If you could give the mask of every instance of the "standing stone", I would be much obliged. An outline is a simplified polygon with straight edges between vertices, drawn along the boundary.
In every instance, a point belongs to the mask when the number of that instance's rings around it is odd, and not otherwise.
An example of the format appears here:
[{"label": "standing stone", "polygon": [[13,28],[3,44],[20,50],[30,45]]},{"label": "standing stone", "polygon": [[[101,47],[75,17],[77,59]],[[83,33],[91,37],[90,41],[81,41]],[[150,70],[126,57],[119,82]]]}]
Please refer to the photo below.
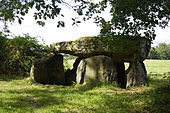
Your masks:
[{"label": "standing stone", "polygon": [[56,84],[61,85],[65,84],[64,68],[63,63],[63,56],[58,54],[54,55],[52,55],[45,58],[35,60],[33,66],[32,66],[30,74],[33,80],[38,83],[47,84]]},{"label": "standing stone", "polygon": [[140,61],[144,61],[147,57],[149,53],[151,46],[151,42],[150,41],[142,40],[141,39],[139,46],[140,49],[138,50],[139,58]]},{"label": "standing stone", "polygon": [[133,86],[135,85],[137,86],[144,85],[148,85],[147,76],[147,72],[144,64],[143,61],[139,61],[135,62],[131,62],[129,67],[126,72],[127,80],[126,88],[127,87],[134,85]]},{"label": "standing stone", "polygon": [[77,69],[77,73],[76,82],[80,84],[85,84],[98,83],[102,82],[106,83],[110,83],[117,80],[116,76],[117,78],[117,71],[113,61],[110,57],[101,55],[100,56],[96,56],[84,59],[81,60],[79,64]]}]

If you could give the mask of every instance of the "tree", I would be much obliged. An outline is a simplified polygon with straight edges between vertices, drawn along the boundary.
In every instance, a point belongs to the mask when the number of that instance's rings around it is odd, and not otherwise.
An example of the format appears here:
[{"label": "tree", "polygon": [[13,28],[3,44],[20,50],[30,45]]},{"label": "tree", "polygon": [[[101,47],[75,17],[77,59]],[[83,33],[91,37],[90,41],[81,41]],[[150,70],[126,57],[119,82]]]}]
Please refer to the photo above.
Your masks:
[{"label": "tree", "polygon": [[4,68],[5,60],[7,56],[7,52],[5,51],[6,45],[7,40],[8,40],[5,35],[1,32],[0,33],[0,74],[4,73],[5,68],[4,70]]},{"label": "tree", "polygon": [[60,0],[53,0],[49,3],[48,3],[43,0],[1,0],[0,3],[0,20],[3,21],[7,22],[8,21],[13,22],[15,20],[19,20],[17,21],[21,24],[24,16],[28,13],[30,9],[35,7],[36,11],[34,14],[34,17],[38,24],[43,25],[45,24],[41,21],[39,21],[43,18],[45,19],[50,18],[54,18],[56,16],[60,15],[60,10],[62,9],[58,7],[57,3],[60,3]]},{"label": "tree", "polygon": [[[0,3],[0,20],[7,21],[13,21],[17,19],[19,23],[21,23],[23,19],[23,15],[24,16],[28,13],[31,8],[35,8],[34,17],[38,24],[42,25],[46,25],[45,24],[43,20],[49,19],[53,19],[57,17],[62,17],[65,15],[61,13],[62,9],[61,6],[63,5],[68,7],[76,12],[80,16],[82,16],[82,20],[79,21],[78,21],[74,18],[72,18],[73,22],[73,24],[80,23],[83,19],[83,21],[85,21],[91,18],[93,18],[94,19],[96,24],[98,24],[101,28],[101,34],[102,36],[125,35],[130,35],[139,37],[143,36],[151,40],[151,41],[155,39],[155,27],[160,26],[158,27],[164,28],[169,25],[168,24],[170,19],[170,1],[168,0],[101,0],[97,3],[89,0],[71,0],[73,1],[69,2],[66,0],[49,0],[51,1],[43,0],[1,0]],[[109,9],[111,17],[111,19],[107,21],[104,17],[100,16],[99,14]],[[62,26],[63,27],[65,26],[64,22],[60,19],[58,22],[58,27]]]},{"label": "tree", "polygon": [[170,44],[163,43],[159,43],[156,47],[152,47],[150,50],[150,52],[148,58],[153,59],[154,59],[169,60],[170,58]]},{"label": "tree", "polygon": [[148,57],[150,59],[160,59],[160,56],[157,51],[155,47],[152,47],[150,50]]},{"label": "tree", "polygon": [[1,43],[3,41],[2,45],[0,49],[0,62],[1,60],[0,67],[0,74],[4,74],[8,75],[19,74],[17,75],[29,73],[31,65],[32,65],[32,61],[35,59],[40,58],[44,56],[48,53],[49,49],[49,47],[39,43],[39,41],[34,37],[30,37],[29,35],[21,36],[16,36],[12,38],[14,39],[9,39],[6,37],[2,35],[1,37],[0,35],[0,39]]},{"label": "tree", "polygon": [[[70,8],[71,9],[76,11],[78,15],[82,15],[82,9],[80,9],[80,5],[79,5],[76,3],[81,1],[82,5],[83,4],[89,3],[82,0],[74,0],[69,2],[69,3],[64,0],[27,0],[1,0],[0,3],[0,21],[3,21],[5,24],[5,28],[6,26],[6,22],[13,22],[16,20],[18,20],[18,24],[19,22],[21,24],[24,18],[23,18],[30,10],[31,9],[35,9],[34,16],[33,16],[35,20],[36,20],[38,24],[44,26],[45,24],[44,20],[51,19],[53,19],[57,17],[64,17],[64,14],[61,13],[62,8],[61,7],[61,6],[65,6]],[[60,27],[60,26],[63,27],[65,26],[64,22],[61,20],[59,20],[57,26]],[[76,21],[76,20],[72,18],[72,19],[74,22],[75,23],[80,23],[80,21]],[[74,5],[69,5],[73,2]]]},{"label": "tree", "polygon": [[165,43],[160,43],[156,48],[157,53],[159,54],[161,60],[162,59],[166,60],[170,59],[170,48],[167,47],[169,46]]},{"label": "tree", "polygon": [[102,29],[101,30],[101,34],[104,35],[120,34],[127,35],[139,36],[143,36],[151,40],[154,40],[156,35],[155,34],[155,27],[159,27],[164,28],[169,25],[168,24],[170,19],[170,1],[168,0],[101,0],[103,1],[99,3],[101,8],[103,7],[107,7],[108,5],[109,4],[111,8],[110,9],[111,16],[112,18],[108,21],[101,17],[96,19],[97,21],[95,22],[99,23]]}]

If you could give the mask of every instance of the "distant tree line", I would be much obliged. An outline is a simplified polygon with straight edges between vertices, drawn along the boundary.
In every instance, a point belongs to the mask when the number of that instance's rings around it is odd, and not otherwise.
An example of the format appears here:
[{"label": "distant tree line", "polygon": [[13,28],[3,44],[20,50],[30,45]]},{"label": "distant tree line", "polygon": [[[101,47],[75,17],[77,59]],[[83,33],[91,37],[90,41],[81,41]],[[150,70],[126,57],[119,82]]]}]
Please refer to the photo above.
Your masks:
[{"label": "distant tree line", "polygon": [[156,47],[152,47],[150,50],[150,52],[148,56],[149,59],[157,59],[166,60],[170,60],[170,44],[162,43],[158,44]]},{"label": "distant tree line", "polygon": [[0,33],[0,75],[22,75],[24,76],[29,74],[30,68],[34,59],[43,57],[44,55],[48,53],[49,49],[49,47],[39,42],[36,37],[32,37],[28,35],[20,36],[15,36],[8,38],[8,36],[1,32]]}]

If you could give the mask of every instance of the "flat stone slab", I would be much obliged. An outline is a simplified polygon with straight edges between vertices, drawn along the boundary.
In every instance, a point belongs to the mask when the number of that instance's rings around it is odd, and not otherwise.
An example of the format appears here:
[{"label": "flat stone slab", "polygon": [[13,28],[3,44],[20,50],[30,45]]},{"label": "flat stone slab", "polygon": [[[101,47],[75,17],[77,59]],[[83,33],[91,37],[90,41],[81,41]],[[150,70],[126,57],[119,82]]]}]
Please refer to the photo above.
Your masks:
[{"label": "flat stone slab", "polygon": [[[89,57],[99,55],[104,55],[112,57],[115,61],[131,61],[135,53],[138,54],[140,54],[141,46],[141,42],[145,41],[146,43],[146,39],[144,38],[137,38],[142,40],[143,41],[139,41],[135,40],[137,39],[136,37],[124,36],[116,36],[111,38],[103,37],[84,37],[74,41],[63,42],[55,43],[51,44],[51,46],[52,52],[57,53],[64,53],[76,56],[83,57]],[[149,51],[145,51],[148,52],[144,54],[148,54]],[[146,57],[147,55],[143,56],[141,57]],[[145,50],[145,45],[144,47],[142,46]]]}]

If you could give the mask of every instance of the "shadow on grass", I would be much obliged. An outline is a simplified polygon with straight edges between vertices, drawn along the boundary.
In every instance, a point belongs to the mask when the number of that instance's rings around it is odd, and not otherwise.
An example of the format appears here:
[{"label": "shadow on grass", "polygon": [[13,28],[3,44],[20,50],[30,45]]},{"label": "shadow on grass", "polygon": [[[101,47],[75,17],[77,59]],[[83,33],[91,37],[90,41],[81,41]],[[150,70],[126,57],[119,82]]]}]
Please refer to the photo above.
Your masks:
[{"label": "shadow on grass", "polygon": [[13,75],[8,75],[0,74],[0,81],[9,81],[16,80],[20,80],[27,77],[29,76],[25,76]]},{"label": "shadow on grass", "polygon": [[153,74],[149,74],[148,77],[149,83],[153,85],[158,86],[166,84],[170,84],[170,75],[165,75]]},{"label": "shadow on grass", "polygon": [[106,87],[104,86],[108,87],[109,87],[109,86],[113,88],[114,87],[119,87],[119,86],[115,84],[117,83],[92,83],[90,84],[78,85],[78,90],[79,90],[83,92],[90,90],[92,90],[97,87]]},{"label": "shadow on grass", "polygon": [[[166,113],[170,112],[170,85],[166,84],[158,86],[154,89],[143,91],[134,91],[134,89],[122,89],[116,90],[113,88],[109,88],[112,86],[107,84],[103,85],[99,84],[98,85],[74,86],[69,87],[51,86],[46,86],[40,85],[40,87],[33,88],[16,88],[2,92],[0,94],[4,93],[8,96],[2,97],[0,95],[0,109],[6,112],[43,112],[50,112],[54,113],[59,112],[77,112],[82,113],[82,112],[105,113],[128,113],[126,112],[133,113]],[[98,87],[104,87],[101,91]],[[153,79],[152,82],[156,83],[155,79]],[[13,94],[15,96],[9,96]],[[135,88],[138,90],[139,88]],[[31,84],[26,84],[29,85]]]},{"label": "shadow on grass", "polygon": [[150,112],[148,113],[170,113],[170,85],[165,86],[159,87],[154,90],[150,92],[146,92],[147,95],[148,93],[149,97],[150,95],[151,101],[148,105],[143,108],[148,111]]},{"label": "shadow on grass", "polygon": [[[11,95],[15,95],[16,96],[5,98],[0,98],[0,100],[5,100],[5,102],[1,102],[0,107],[0,109],[4,109],[3,110],[8,112],[11,111],[11,110],[16,112],[19,108],[19,111],[26,112],[33,110],[40,109],[45,107],[49,107],[55,105],[62,106],[62,104],[67,103],[65,99],[66,98],[67,98],[69,94],[76,94],[79,92],[72,90],[66,90],[58,89],[60,90],[54,89],[50,90],[46,89],[21,89],[17,90],[9,90],[8,92],[4,92]],[[57,109],[56,107],[55,111],[61,112],[58,107]],[[6,100],[7,99],[9,100]]]}]

